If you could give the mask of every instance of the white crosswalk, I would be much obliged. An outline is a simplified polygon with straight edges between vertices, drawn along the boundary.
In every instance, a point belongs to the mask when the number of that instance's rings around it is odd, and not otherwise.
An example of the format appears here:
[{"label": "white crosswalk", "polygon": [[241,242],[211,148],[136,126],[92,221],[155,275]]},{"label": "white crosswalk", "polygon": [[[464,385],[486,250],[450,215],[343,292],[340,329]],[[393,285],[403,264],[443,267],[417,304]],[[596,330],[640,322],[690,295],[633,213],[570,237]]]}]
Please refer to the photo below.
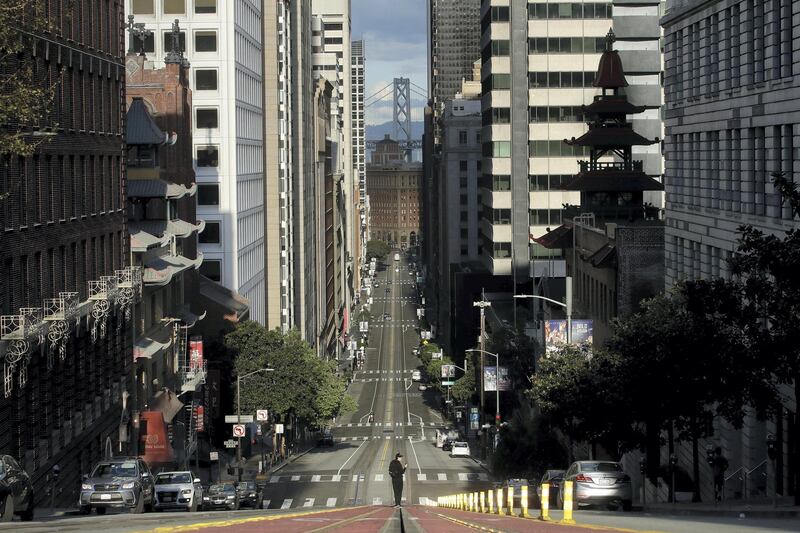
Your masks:
[{"label": "white crosswalk", "polygon": [[281,504],[281,509],[288,509],[290,508],[293,501],[293,499],[285,499],[283,502],[282,506]]},{"label": "white crosswalk", "polygon": [[[317,498],[305,498],[298,503],[297,508],[309,508],[314,507]],[[336,508],[338,501],[338,497],[329,497],[325,499],[325,508]],[[436,501],[426,496],[423,496],[418,498],[419,505],[426,506],[432,505]],[[296,499],[284,499],[280,505],[280,509],[291,509]],[[383,505],[384,501],[382,497],[374,497],[372,500],[372,504],[378,506]],[[273,500],[264,500],[262,506],[263,509],[269,509]],[[406,503],[407,501],[404,496],[402,502]]]},{"label": "white crosswalk", "polygon": [[[283,483],[306,483],[310,482],[319,483],[362,482],[366,479],[364,474],[359,474],[355,475],[292,475],[272,476],[268,482],[272,484]],[[463,472],[453,473],[441,472],[433,473],[417,472],[416,477],[417,481],[432,482],[443,481],[489,481],[488,474],[476,472]],[[376,473],[374,479],[377,482],[382,482],[387,480],[386,475],[382,473]]]},{"label": "white crosswalk", "polygon": [[333,497],[331,498],[327,498],[326,507],[334,507],[336,506],[337,498]]},{"label": "white crosswalk", "polygon": [[315,498],[306,498],[304,504],[303,502],[303,507],[313,507],[315,500]]},{"label": "white crosswalk", "polygon": [[[348,428],[359,427],[357,428],[366,427],[364,428],[373,427],[392,427],[392,422],[374,422],[372,423],[355,423],[339,424],[334,427],[337,428]],[[419,422],[408,422],[396,421],[393,426],[400,427],[419,427]],[[437,424],[436,422],[428,422],[429,427],[434,427],[442,423]]]}]

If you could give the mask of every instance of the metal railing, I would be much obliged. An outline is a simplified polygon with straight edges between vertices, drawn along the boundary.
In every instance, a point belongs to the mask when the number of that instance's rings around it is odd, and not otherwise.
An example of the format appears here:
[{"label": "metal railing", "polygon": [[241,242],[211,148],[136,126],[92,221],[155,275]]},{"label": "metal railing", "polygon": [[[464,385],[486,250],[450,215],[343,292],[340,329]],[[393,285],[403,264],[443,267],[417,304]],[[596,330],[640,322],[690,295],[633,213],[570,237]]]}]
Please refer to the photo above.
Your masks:
[{"label": "metal railing", "polygon": [[578,162],[581,172],[610,171],[639,172],[643,171],[643,162],[638,160],[629,162],[617,161],[606,162],[582,160]]}]

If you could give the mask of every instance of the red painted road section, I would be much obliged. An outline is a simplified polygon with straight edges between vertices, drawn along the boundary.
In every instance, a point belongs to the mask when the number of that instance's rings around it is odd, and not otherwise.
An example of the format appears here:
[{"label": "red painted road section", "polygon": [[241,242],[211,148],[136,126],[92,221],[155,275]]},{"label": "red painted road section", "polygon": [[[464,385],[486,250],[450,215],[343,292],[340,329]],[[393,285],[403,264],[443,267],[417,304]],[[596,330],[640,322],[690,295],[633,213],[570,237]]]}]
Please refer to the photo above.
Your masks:
[{"label": "red painted road section", "polygon": [[197,530],[202,533],[232,533],[259,533],[263,532],[302,533],[324,529],[324,531],[348,531],[348,533],[378,533],[395,512],[393,507],[367,507],[354,509],[343,509],[339,511],[312,514],[271,520],[257,521],[233,525],[204,528]]},{"label": "red painted road section", "polygon": [[[543,522],[533,519],[526,519],[437,508],[433,507],[410,507],[404,509],[407,518],[409,514],[414,519],[418,526],[427,533],[454,533],[468,531],[480,531],[480,528],[469,527],[469,525],[479,526],[489,531],[500,531],[506,533],[546,533],[599,532],[608,533],[608,529],[592,529],[584,526],[580,527],[569,526]],[[453,521],[442,517],[444,516],[456,519]]]}]

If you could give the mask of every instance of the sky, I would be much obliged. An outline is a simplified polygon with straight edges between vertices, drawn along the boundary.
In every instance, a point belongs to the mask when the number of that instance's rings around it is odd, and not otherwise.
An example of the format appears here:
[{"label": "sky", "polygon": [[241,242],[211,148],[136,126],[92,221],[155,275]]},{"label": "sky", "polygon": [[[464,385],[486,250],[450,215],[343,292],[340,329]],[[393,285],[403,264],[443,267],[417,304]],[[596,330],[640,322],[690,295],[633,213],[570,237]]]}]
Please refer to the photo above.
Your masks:
[{"label": "sky", "polygon": [[[366,67],[366,86],[365,95],[367,99],[382,88],[391,83],[395,77],[409,77],[412,84],[412,89],[424,94],[427,83],[426,0],[351,0],[352,40],[364,39],[365,43]],[[367,124],[380,124],[392,120],[393,112],[391,87],[387,90],[388,98],[367,108],[365,120]],[[412,93],[412,120],[421,121],[426,99]]]}]

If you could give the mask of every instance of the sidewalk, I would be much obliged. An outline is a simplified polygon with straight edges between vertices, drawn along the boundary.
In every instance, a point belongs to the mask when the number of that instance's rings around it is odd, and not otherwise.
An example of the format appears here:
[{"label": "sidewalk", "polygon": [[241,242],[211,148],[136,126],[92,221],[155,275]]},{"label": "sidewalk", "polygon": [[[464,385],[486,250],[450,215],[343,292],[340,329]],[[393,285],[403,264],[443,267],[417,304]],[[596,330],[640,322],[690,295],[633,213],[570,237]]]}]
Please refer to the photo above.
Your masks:
[{"label": "sidewalk", "polygon": [[703,516],[745,518],[787,518],[800,517],[800,507],[792,505],[788,500],[779,501],[777,506],[762,500],[758,500],[751,503],[743,501],[733,501],[723,502],[716,505],[704,502],[694,503],[689,502],[681,503],[648,503],[643,509],[641,505],[634,506],[634,510],[646,514],[680,516]]}]

